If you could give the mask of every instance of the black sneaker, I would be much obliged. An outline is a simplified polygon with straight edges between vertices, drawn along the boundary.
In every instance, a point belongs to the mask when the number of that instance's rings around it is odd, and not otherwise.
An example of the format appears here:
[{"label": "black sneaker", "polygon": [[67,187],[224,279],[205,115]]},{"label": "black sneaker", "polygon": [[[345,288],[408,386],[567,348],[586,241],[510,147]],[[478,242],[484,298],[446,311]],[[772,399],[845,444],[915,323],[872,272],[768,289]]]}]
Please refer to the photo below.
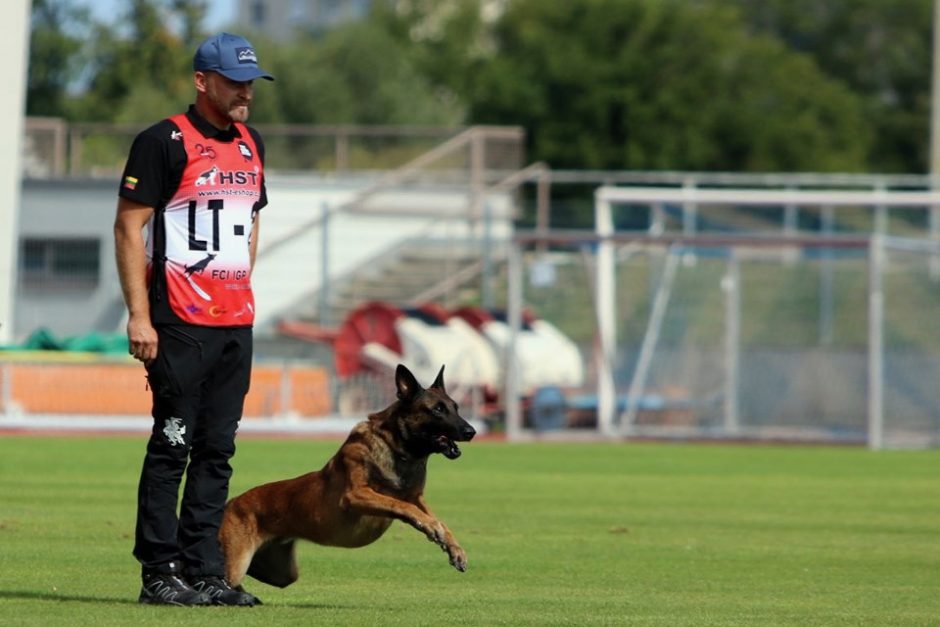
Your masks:
[{"label": "black sneaker", "polygon": [[143,583],[138,602],[142,604],[155,604],[185,606],[201,606],[210,605],[212,601],[207,594],[195,590],[177,574],[169,573],[152,573],[142,575]]},{"label": "black sneaker", "polygon": [[213,605],[240,606],[252,606],[262,604],[260,599],[238,587],[233,589],[224,578],[211,575],[190,577],[190,583],[195,591],[206,594]]}]

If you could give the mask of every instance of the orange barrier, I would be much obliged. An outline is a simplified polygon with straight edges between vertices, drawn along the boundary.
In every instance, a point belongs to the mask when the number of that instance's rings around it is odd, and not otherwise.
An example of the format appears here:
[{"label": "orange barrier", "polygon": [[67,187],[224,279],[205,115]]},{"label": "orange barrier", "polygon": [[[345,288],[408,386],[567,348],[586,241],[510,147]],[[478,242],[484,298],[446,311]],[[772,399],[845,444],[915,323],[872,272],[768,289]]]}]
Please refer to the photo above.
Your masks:
[{"label": "orange barrier", "polygon": [[[4,401],[23,413],[51,414],[149,415],[151,399],[143,367],[136,363],[56,363],[8,362],[0,364],[0,410],[5,410]],[[323,368],[292,366],[287,367],[254,365],[250,390],[246,399],[244,415],[248,417],[276,416],[286,414],[304,417],[321,416],[331,413],[332,405],[328,372]]]},{"label": "orange barrier", "polygon": [[282,368],[267,366],[254,366],[252,373],[251,386],[245,402],[244,416],[274,416],[287,413],[302,416],[316,416],[330,413],[332,406],[328,373],[324,368]]}]

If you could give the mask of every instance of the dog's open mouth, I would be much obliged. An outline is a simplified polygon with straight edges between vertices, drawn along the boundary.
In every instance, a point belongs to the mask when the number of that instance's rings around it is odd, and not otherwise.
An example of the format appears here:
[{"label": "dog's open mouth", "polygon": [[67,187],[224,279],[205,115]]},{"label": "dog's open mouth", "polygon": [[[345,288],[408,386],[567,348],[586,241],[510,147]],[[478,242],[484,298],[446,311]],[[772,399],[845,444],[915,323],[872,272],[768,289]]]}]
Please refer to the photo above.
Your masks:
[{"label": "dog's open mouth", "polygon": [[455,441],[444,435],[436,436],[435,440],[434,440],[436,451],[442,454],[449,459],[455,459],[461,455],[461,452]]}]

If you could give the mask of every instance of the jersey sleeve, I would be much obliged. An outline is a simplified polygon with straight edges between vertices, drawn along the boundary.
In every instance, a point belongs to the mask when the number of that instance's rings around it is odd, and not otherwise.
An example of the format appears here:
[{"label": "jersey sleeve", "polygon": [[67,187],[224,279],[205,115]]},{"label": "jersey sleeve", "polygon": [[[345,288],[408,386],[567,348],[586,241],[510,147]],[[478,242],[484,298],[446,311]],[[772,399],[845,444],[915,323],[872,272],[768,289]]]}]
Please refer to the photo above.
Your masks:
[{"label": "jersey sleeve", "polygon": [[156,208],[161,207],[169,197],[167,187],[174,179],[178,179],[178,174],[174,175],[168,148],[168,143],[160,134],[160,130],[168,134],[171,132],[164,123],[141,132],[134,140],[120,181],[119,196],[144,205]]}]

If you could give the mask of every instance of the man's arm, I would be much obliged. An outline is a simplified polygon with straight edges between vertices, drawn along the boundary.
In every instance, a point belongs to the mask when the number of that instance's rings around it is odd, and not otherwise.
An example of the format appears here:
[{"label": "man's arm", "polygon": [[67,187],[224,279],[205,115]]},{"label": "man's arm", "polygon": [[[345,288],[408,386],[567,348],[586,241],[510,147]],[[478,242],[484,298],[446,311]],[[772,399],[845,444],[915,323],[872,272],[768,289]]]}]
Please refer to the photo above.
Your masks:
[{"label": "man's arm", "polygon": [[129,354],[148,365],[157,355],[157,335],[150,317],[150,304],[146,277],[147,267],[143,229],[154,212],[154,208],[119,197],[114,229],[117,268],[124,298],[129,314],[127,329],[129,344]]}]

